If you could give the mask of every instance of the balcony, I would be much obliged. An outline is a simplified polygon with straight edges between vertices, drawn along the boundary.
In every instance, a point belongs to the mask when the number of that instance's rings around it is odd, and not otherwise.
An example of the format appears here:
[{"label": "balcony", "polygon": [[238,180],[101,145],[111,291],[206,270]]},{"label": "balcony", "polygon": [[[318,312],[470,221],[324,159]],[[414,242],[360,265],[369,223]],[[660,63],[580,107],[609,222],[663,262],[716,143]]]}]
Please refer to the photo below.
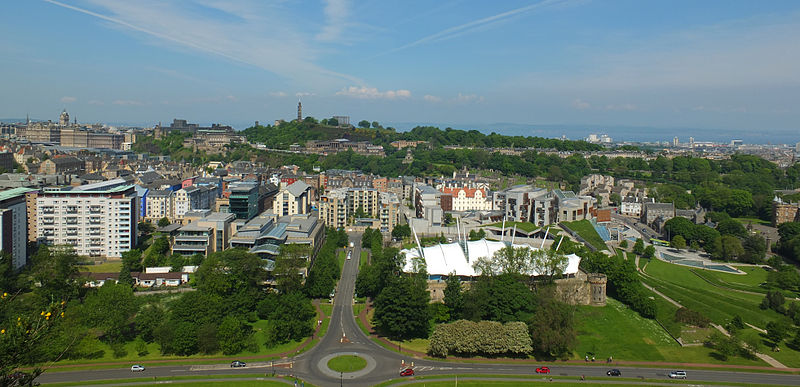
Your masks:
[{"label": "balcony", "polygon": [[75,225],[78,224],[78,218],[76,217],[70,217],[65,219],[65,224],[71,225]]},{"label": "balcony", "polygon": [[54,223],[54,219],[52,218],[43,218],[42,221],[43,224],[46,225],[53,225]]},{"label": "balcony", "polygon": [[94,214],[98,214],[102,211],[102,207],[100,206],[90,206],[89,209],[89,213]]},{"label": "balcony", "polygon": [[90,217],[89,220],[89,224],[98,224],[102,223],[102,219],[99,217]]},{"label": "balcony", "polygon": [[75,215],[73,214],[78,214],[78,207],[76,206],[67,206],[65,212],[66,214],[70,214]]}]

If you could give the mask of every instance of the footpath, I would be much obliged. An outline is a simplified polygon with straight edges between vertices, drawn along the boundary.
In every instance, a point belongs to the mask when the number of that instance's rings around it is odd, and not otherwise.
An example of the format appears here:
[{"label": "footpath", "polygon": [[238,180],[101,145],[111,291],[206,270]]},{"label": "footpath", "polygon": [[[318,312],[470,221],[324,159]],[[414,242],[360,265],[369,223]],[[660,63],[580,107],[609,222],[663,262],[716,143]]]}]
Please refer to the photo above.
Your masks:
[{"label": "footpath", "polygon": [[[773,367],[701,363],[661,362],[629,361],[614,360],[612,364],[616,366],[636,366],[682,368],[688,368],[693,367],[697,368],[775,371],[775,367],[787,371],[800,372],[800,368],[789,368],[767,355],[757,353],[755,354]],[[417,359],[432,359],[425,353],[403,348],[399,348],[398,344],[392,342],[386,338],[377,335],[371,323],[367,317],[369,311],[372,307],[372,302],[367,302],[364,308],[357,317],[360,323],[369,333],[370,338],[375,340],[384,346],[402,354],[406,354]],[[504,363],[539,364],[546,363],[535,359],[493,358],[464,358],[452,356],[448,356],[448,360],[468,362],[495,363]],[[610,363],[602,362],[588,362],[580,360],[551,361],[550,364],[587,365],[606,366]],[[662,294],[658,293],[668,301],[674,303],[680,308],[680,304]]]},{"label": "footpath", "polygon": [[[234,360],[262,360],[278,358],[283,359],[291,357],[300,353],[310,346],[315,339],[319,339],[319,333],[323,324],[316,324],[313,334],[297,347],[292,350],[279,353],[247,356],[238,356],[234,358],[229,357],[223,358],[194,358],[190,357],[174,359],[153,359],[140,361],[140,363],[146,364],[183,363],[195,361],[201,361],[206,362],[213,361],[226,362]],[[69,364],[67,365],[59,364],[41,367],[48,370],[91,367],[98,366],[104,367],[107,366],[129,366],[133,361],[121,361],[119,362],[85,363],[79,364]],[[327,317],[320,307],[320,300],[317,299],[312,301],[317,313],[317,321],[324,321]]]}]

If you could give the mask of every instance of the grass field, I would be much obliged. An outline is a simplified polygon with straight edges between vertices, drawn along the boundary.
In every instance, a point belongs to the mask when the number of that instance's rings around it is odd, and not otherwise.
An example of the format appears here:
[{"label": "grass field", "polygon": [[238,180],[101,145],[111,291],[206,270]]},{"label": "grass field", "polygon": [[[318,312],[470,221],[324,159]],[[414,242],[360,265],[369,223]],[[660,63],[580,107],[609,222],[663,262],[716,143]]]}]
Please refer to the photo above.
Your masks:
[{"label": "grass field", "polygon": [[92,265],[81,266],[80,271],[86,271],[96,273],[119,273],[122,267],[122,262],[120,261],[118,262],[108,262],[100,264]]},{"label": "grass field", "polygon": [[367,363],[365,359],[361,357],[354,355],[343,355],[335,357],[328,361],[327,366],[332,370],[345,373],[358,371],[366,367]]},{"label": "grass field", "polygon": [[763,225],[767,226],[771,226],[771,222],[756,218],[733,218],[741,223],[745,226],[747,226],[749,222],[750,223]]},{"label": "grass field", "polygon": [[327,317],[330,317],[332,314],[333,305],[330,303],[320,303],[320,308]]},{"label": "grass field", "polygon": [[586,220],[580,220],[582,221],[566,222],[561,222],[593,246],[599,250],[609,250],[603,240],[592,225],[590,221]]},{"label": "grass field", "polygon": [[710,355],[712,351],[704,347],[682,347],[671,338],[655,321],[643,318],[614,299],[608,298],[608,305],[604,307],[578,306],[575,317],[578,324],[578,344],[575,351],[575,358],[582,359],[587,352],[594,353],[597,359],[605,359],[610,356],[619,360],[709,363],[752,365],[766,365],[762,361],[739,358],[731,358],[726,362],[719,361]]},{"label": "grass field", "polygon": [[[151,343],[147,344],[148,354],[140,357],[135,348],[135,342],[132,341],[125,344],[127,355],[120,357],[114,357],[112,349],[108,344],[98,341],[93,344],[98,349],[104,351],[103,357],[95,359],[88,359],[66,360],[55,363],[56,365],[85,364],[117,362],[124,362],[144,364],[144,365],[156,363],[165,360],[183,360],[197,364],[203,364],[205,359],[215,359],[233,356],[223,356],[221,352],[213,354],[185,356],[176,356],[172,355],[166,356],[161,354],[159,345],[156,343]],[[265,320],[259,320],[253,323],[254,337],[260,348],[257,352],[244,351],[238,355],[245,356],[261,356],[265,357],[295,350],[302,344],[302,341],[293,341],[283,344],[267,348],[265,344],[266,338],[262,332],[269,327],[269,322]],[[219,361],[208,360],[211,363],[218,363]]]},{"label": "grass field", "polygon": [[725,325],[737,314],[746,322],[762,328],[766,326],[767,322],[777,319],[779,315],[772,310],[764,311],[757,308],[764,296],[731,291],[714,286],[710,284],[691,272],[692,269],[682,266],[670,264],[654,258],[648,265],[646,271],[651,277],[642,277],[643,281],[688,308],[700,312],[717,324]]},{"label": "grass field", "polygon": [[[135,385],[141,385],[150,382],[154,384],[168,384],[172,386],[190,386],[221,385],[244,386],[258,385],[259,386],[287,386],[281,379],[294,381],[294,378],[284,377],[277,377],[266,379],[261,373],[255,374],[222,375],[207,375],[159,377],[155,383],[153,377],[143,377],[124,379],[98,380],[93,381],[50,383],[51,386],[63,386],[105,385],[109,384],[120,385],[128,384]],[[237,380],[235,379],[257,378],[259,380]],[[313,387],[310,383],[306,386]]]},{"label": "grass field", "polygon": [[[515,225],[518,230],[522,230],[528,233],[539,229],[539,227],[529,222],[518,222],[506,221],[505,224],[506,229],[513,229]],[[493,223],[482,227],[494,227],[503,228],[503,222]]]},{"label": "grass field", "polygon": [[359,269],[360,271],[367,263],[368,254],[367,252],[362,250],[360,254]]},{"label": "grass field", "polygon": [[717,285],[733,289],[762,293],[766,293],[768,289],[760,285],[766,282],[768,271],[761,267],[745,266],[741,266],[736,268],[749,274],[745,275],[740,275],[707,270],[692,269],[692,272]]},{"label": "grass field", "polygon": [[343,270],[345,261],[346,259],[346,251],[344,250],[340,250],[342,251],[339,251],[337,256],[340,269],[341,270]]}]

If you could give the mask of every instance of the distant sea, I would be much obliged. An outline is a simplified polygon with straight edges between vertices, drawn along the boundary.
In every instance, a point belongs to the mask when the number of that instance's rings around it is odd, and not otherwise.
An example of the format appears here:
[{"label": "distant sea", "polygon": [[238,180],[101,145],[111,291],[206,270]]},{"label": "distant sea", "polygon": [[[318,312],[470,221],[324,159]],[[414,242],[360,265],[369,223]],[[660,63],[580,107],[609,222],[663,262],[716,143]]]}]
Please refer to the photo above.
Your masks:
[{"label": "distant sea", "polygon": [[800,141],[800,130],[747,130],[672,128],[621,126],[575,125],[564,125],[552,124],[532,125],[508,123],[478,124],[395,122],[382,125],[395,127],[399,131],[407,131],[417,126],[434,126],[443,129],[447,127],[464,130],[477,130],[487,134],[492,132],[507,135],[536,136],[550,138],[559,138],[565,135],[568,139],[575,140],[585,139],[590,134],[605,134],[609,136],[616,142],[628,141],[635,142],[650,142],[663,141],[672,142],[673,137],[678,136],[681,143],[688,143],[690,137],[694,137],[695,142],[708,141],[720,143],[728,143],[733,139],[739,139],[748,144],[795,144]]}]

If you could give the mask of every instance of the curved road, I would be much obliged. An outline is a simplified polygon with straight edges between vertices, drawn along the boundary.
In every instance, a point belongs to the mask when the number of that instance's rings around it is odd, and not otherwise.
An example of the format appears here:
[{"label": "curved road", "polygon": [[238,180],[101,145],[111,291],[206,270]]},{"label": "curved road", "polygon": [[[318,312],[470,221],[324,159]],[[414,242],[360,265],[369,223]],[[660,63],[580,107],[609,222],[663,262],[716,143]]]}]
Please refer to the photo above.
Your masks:
[{"label": "curved road", "polygon": [[[246,368],[229,368],[229,364],[194,366],[171,366],[149,367],[143,373],[131,373],[129,368],[56,372],[45,373],[36,380],[43,383],[84,381],[106,379],[122,379],[134,377],[165,377],[169,376],[271,373],[273,369],[280,374],[292,374],[318,386],[329,386],[341,383],[352,386],[370,386],[399,376],[402,360],[414,362],[417,375],[469,374],[520,375],[535,375],[535,366],[528,364],[491,364],[457,363],[415,359],[387,350],[370,340],[359,328],[353,315],[352,304],[361,248],[361,234],[350,234],[350,239],[354,244],[353,258],[345,261],[342,278],[335,296],[333,312],[327,333],[315,347],[297,357],[276,363],[274,368],[270,362],[250,362]],[[800,385],[799,375],[700,370],[688,370],[689,382],[704,381],[769,384]],[[326,368],[326,360],[339,353],[363,355],[368,361],[368,368],[359,373],[340,374]],[[549,365],[553,375],[578,377],[582,375],[593,377],[604,376],[609,367],[572,365]],[[668,368],[614,367],[620,369],[624,377],[640,377],[650,379],[667,379]]]}]

